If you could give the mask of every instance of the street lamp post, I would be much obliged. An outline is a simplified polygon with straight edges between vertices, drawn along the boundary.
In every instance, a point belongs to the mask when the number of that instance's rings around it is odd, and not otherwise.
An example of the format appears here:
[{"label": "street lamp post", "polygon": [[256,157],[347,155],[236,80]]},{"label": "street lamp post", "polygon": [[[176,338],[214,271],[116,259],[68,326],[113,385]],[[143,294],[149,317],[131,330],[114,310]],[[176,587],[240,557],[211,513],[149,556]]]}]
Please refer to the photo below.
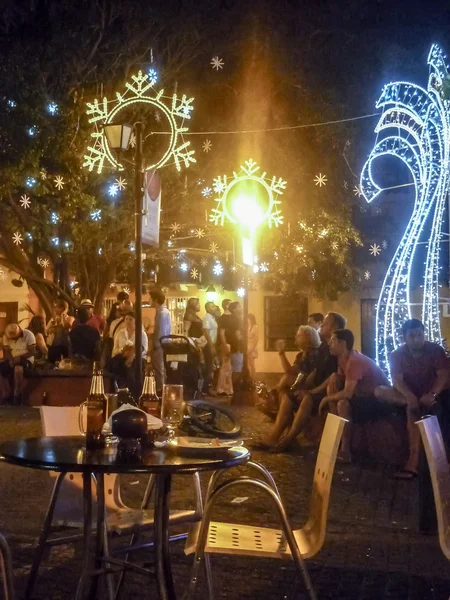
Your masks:
[{"label": "street lamp post", "polygon": [[[143,135],[143,125],[141,121],[134,124],[135,142],[135,154],[133,163],[135,170],[134,192],[135,212],[135,311],[136,319],[135,342],[136,353],[135,364],[135,377],[136,383],[139,387],[142,382],[142,228],[143,206],[143,154],[142,149]],[[111,124],[104,127],[109,146],[112,149],[118,152],[127,150],[129,143],[132,129],[129,125],[119,124]]]}]

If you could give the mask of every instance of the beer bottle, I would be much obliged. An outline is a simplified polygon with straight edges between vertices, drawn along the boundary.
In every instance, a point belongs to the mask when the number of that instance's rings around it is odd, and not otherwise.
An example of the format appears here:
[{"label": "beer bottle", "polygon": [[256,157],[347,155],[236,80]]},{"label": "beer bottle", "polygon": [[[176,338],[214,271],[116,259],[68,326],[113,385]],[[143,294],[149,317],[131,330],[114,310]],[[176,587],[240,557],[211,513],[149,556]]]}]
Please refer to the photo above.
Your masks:
[{"label": "beer bottle", "polygon": [[94,362],[94,366],[90,392],[87,401],[86,443],[87,449],[104,448],[104,440],[102,434],[102,429],[107,417],[107,399],[105,395],[104,388],[103,373],[98,362]]},{"label": "beer bottle", "polygon": [[147,365],[146,370],[142,393],[139,399],[139,407],[146,413],[159,418],[161,417],[161,406],[160,401],[156,393],[156,387],[154,374],[151,365]]}]

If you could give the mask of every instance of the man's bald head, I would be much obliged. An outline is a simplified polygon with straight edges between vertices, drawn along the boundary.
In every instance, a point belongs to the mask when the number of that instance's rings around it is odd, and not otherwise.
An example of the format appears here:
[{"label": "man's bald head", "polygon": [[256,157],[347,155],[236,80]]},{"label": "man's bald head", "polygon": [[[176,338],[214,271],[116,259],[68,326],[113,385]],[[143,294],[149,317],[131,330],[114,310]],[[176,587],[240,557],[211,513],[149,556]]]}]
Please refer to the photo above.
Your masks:
[{"label": "man's bald head", "polygon": [[15,324],[8,324],[5,330],[5,335],[7,339],[13,340],[18,338],[20,334],[20,329],[19,325]]}]

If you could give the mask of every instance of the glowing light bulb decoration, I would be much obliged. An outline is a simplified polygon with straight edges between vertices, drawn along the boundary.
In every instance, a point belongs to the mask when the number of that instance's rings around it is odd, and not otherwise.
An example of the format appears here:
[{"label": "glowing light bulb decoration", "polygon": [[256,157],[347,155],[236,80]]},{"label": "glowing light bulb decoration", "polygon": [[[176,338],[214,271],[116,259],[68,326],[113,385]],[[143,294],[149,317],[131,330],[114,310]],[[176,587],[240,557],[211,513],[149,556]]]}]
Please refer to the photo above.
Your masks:
[{"label": "glowing light bulb decoration", "polygon": [[182,163],[187,167],[196,161],[194,157],[194,150],[189,150],[190,142],[183,139],[183,133],[189,130],[184,125],[185,119],[190,119],[193,108],[193,98],[187,98],[184,94],[181,98],[174,94],[170,99],[164,96],[164,90],[156,92],[153,88],[157,81],[156,72],[146,73],[140,72],[132,77],[132,81],[125,84],[125,92],[116,94],[116,100],[110,101],[105,97],[101,100],[96,99],[92,102],[87,103],[87,113],[90,122],[97,126],[91,135],[92,143],[88,148],[83,165],[92,171],[96,168],[97,173],[101,173],[105,164],[105,159],[114,168],[120,171],[124,170],[123,166],[114,155],[109,146],[103,126],[120,121],[120,112],[136,104],[147,105],[159,111],[166,117],[170,130],[167,147],[158,160],[153,159],[143,166],[145,171],[161,168],[170,160],[174,161],[176,167],[180,172]]},{"label": "glowing light bulb decoration", "polygon": [[372,169],[374,160],[381,156],[393,156],[403,161],[408,168],[414,181],[415,199],[413,211],[402,238],[389,265],[381,290],[377,306],[376,339],[377,363],[390,375],[388,359],[391,352],[402,343],[401,327],[403,322],[411,316],[410,304],[411,270],[416,249],[427,218],[433,210],[432,223],[424,274],[422,318],[429,341],[441,343],[438,284],[439,256],[443,215],[450,185],[448,168],[450,153],[450,103],[443,95],[444,81],[448,81],[449,73],[444,54],[439,46],[433,45],[428,56],[429,74],[427,89],[402,81],[386,85],[376,106],[383,109],[383,113],[375,129],[377,135],[383,136],[375,145],[361,172],[360,189],[368,203],[376,199],[383,190],[375,183]]}]

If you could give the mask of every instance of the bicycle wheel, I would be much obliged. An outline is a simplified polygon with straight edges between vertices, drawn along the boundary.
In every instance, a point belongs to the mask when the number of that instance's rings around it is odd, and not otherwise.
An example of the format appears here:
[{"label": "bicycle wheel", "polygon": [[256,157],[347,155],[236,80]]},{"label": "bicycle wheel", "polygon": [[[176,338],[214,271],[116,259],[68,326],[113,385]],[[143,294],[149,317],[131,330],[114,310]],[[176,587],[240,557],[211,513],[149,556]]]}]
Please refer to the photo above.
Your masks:
[{"label": "bicycle wheel", "polygon": [[238,437],[241,432],[241,426],[237,421],[232,411],[223,407],[217,406],[209,402],[200,400],[195,400],[187,402],[187,409],[190,419],[190,424],[203,432],[219,438],[229,438]]}]

